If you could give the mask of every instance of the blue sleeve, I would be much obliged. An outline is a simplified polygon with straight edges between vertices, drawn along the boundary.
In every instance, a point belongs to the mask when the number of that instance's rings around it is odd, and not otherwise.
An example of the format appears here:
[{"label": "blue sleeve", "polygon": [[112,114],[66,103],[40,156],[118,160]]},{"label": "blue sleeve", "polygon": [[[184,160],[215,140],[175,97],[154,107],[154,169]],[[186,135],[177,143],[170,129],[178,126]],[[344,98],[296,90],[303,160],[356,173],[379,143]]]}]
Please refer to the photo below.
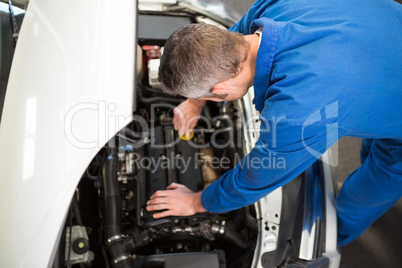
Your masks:
[{"label": "blue sleeve", "polygon": [[244,34],[250,34],[250,26],[253,20],[260,18],[260,17],[265,10],[271,3],[276,1],[270,0],[272,1],[262,0],[257,0],[250,8],[247,12],[240,20],[240,21],[235,24],[231,27],[230,26],[229,31],[238,32]]},{"label": "blue sleeve", "polygon": [[201,197],[201,201],[204,208],[211,212],[220,213],[237,209],[252,204],[265,196],[277,188],[285,184],[296,177],[306,169],[324,152],[338,140],[340,134],[336,122],[337,102],[314,113],[307,118],[302,120],[268,117],[261,117],[261,124],[260,137],[252,151],[241,160],[234,169],[227,172],[218,180],[205,189]]}]

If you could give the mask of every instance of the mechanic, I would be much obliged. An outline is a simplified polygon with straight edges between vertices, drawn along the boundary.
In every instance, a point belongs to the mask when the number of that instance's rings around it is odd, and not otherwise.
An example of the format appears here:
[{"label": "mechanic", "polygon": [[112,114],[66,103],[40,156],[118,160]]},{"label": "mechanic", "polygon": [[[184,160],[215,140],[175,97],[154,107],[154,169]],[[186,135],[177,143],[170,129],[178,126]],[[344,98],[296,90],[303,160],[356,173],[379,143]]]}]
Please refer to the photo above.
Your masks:
[{"label": "mechanic", "polygon": [[[237,24],[226,31],[210,25],[192,24],[179,29],[171,35],[165,46],[159,73],[160,81],[165,92],[184,96],[189,98],[175,109],[173,122],[180,135],[190,132],[197,122],[191,118],[199,116],[206,100],[227,101],[239,99],[247,93],[249,86],[254,85],[255,107],[261,114],[260,138],[249,154],[245,156],[235,168],[229,171],[202,192],[194,193],[183,185],[173,184],[163,191],[157,191],[147,203],[147,211],[165,210],[154,214],[155,218],[176,215],[191,215],[198,212],[208,211],[218,213],[234,210],[252,204],[300,174],[342,136],[362,137],[362,165],[347,177],[336,200],[338,219],[338,245],[342,246],[352,241],[398,201],[402,193],[402,6],[391,0],[328,0],[295,1],[287,0],[272,1],[262,0],[256,2]],[[256,167],[249,164],[255,159],[262,159],[268,157],[282,157],[286,162],[286,168],[266,167]]]}]

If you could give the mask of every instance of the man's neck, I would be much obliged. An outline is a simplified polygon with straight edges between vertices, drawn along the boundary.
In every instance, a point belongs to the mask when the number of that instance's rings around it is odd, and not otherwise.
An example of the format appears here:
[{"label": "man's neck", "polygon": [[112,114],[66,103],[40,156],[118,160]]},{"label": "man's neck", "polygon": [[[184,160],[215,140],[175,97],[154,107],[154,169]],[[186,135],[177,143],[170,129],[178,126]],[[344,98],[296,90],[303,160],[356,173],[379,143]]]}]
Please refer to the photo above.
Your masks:
[{"label": "man's neck", "polygon": [[252,75],[252,79],[249,83],[253,84],[255,71],[257,56],[258,51],[259,47],[259,35],[255,33],[253,34],[244,36],[245,40],[249,43],[249,53],[245,63],[245,67],[246,66],[251,69]]}]

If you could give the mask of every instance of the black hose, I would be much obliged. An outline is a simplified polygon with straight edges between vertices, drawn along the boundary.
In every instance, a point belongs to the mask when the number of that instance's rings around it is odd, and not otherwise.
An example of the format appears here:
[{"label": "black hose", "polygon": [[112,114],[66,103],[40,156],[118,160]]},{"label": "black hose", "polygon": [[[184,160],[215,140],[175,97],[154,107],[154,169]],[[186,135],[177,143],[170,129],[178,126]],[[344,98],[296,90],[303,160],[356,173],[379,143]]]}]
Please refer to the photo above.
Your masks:
[{"label": "black hose", "polygon": [[89,169],[88,170],[87,168],[86,173],[87,178],[93,181],[98,181],[99,177],[97,176],[91,175]]},{"label": "black hose", "polygon": [[[146,206],[147,198],[147,187],[146,172],[144,167],[141,167],[140,163],[136,161],[135,168],[136,170],[135,174],[136,173],[135,179],[137,184],[137,214],[138,214],[141,208]],[[141,159],[146,158],[144,145],[140,147],[136,149],[136,153],[139,155],[139,159]]]},{"label": "black hose", "polygon": [[120,132],[119,130],[119,134],[124,135],[122,136],[127,137],[135,140],[139,140],[143,138],[144,136],[141,134],[137,133],[131,129],[127,127],[123,128]]},{"label": "black hose", "polygon": [[90,172],[90,167],[87,168],[86,173],[86,178],[91,179],[89,180],[95,181],[95,182],[99,180],[101,176],[102,168],[105,156],[105,152],[102,157],[100,154],[96,155],[95,159],[93,161],[95,160],[99,163],[96,163],[96,166],[99,166],[99,170],[97,175],[92,175]]},{"label": "black hose", "polygon": [[107,248],[112,260],[112,267],[125,268],[133,267],[134,262],[131,256],[125,250],[122,245],[123,238],[121,232],[121,202],[118,182],[117,177],[117,172],[118,158],[116,148],[108,148],[108,155],[103,166],[103,175],[104,197],[104,231]]},{"label": "black hose", "polygon": [[153,227],[163,224],[171,224],[174,222],[170,219],[165,219],[167,218],[159,220],[147,222],[143,224],[143,228]]}]

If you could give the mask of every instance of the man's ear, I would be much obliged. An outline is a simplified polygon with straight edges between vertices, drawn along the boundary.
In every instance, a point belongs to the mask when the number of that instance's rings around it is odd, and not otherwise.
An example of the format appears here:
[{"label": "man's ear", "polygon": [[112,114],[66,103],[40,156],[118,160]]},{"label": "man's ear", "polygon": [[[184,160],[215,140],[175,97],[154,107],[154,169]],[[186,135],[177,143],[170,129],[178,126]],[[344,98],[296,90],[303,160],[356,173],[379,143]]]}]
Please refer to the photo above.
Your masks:
[{"label": "man's ear", "polygon": [[211,91],[212,94],[221,95],[229,95],[234,92],[231,86],[230,80],[226,80],[224,81],[219,83],[214,86]]}]

